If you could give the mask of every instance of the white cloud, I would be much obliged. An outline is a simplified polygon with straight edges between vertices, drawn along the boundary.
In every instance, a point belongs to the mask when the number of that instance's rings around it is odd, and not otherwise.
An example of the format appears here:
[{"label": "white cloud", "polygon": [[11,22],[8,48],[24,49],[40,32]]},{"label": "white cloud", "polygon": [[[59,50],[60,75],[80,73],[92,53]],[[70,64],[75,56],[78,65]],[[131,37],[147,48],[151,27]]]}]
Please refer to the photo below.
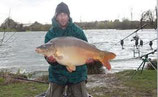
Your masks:
[{"label": "white cloud", "polygon": [[155,10],[154,9],[156,5],[156,0],[1,0],[0,7],[1,11],[0,12],[0,24],[3,22],[6,17],[8,17],[9,13],[9,9],[11,9],[11,19],[12,17],[15,21],[23,23],[27,23],[31,22],[38,21],[42,23],[51,23],[51,18],[53,17],[57,4],[63,1],[64,2],[68,4],[71,13],[71,17],[72,17],[74,21],[80,21],[80,18],[82,21],[86,21],[105,20],[113,20],[118,18],[120,19],[125,18],[129,18],[130,20],[130,14],[132,9],[133,15],[133,19],[137,19],[137,21],[140,17],[141,12],[142,12],[149,9]]}]

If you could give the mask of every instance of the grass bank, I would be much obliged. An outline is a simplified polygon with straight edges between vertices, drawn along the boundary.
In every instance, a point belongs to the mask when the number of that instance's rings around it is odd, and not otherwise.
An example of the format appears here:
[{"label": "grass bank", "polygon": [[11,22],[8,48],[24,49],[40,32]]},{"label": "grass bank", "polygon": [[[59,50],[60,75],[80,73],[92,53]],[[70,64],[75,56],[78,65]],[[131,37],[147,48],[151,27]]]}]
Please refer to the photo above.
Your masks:
[{"label": "grass bank", "polygon": [[[126,71],[125,71],[109,75],[102,76],[102,78],[105,78],[104,82],[102,82],[102,85],[98,86],[88,89],[91,94],[95,97],[157,97],[157,72],[154,70],[144,70],[142,74],[140,74],[140,70],[133,78],[131,78],[133,74],[134,71],[128,71],[130,70]],[[98,82],[101,83],[101,82],[102,81]],[[106,84],[105,86],[103,85]],[[98,78],[99,80],[99,77]]]},{"label": "grass bank", "polygon": [[[128,70],[129,71],[118,72],[120,73],[108,74],[103,74],[89,75],[88,78],[87,88],[89,93],[95,97],[156,97],[157,95],[157,74],[155,70],[145,70],[144,69],[143,74],[138,73],[131,79],[130,79],[133,72]],[[0,74],[0,97],[34,97],[34,96],[43,92],[47,90],[48,86],[48,84],[44,84],[40,83],[23,81],[16,80],[12,80],[5,77]]]}]

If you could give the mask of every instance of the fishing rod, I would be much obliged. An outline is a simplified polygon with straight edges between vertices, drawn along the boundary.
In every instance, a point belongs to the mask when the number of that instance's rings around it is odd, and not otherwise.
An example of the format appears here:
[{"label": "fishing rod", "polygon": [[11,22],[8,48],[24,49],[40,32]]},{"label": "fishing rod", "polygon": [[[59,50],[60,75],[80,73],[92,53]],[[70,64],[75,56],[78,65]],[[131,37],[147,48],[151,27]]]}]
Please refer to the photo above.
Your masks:
[{"label": "fishing rod", "polygon": [[[150,40],[153,41],[158,39],[158,38],[154,38],[156,39]],[[144,44],[144,45],[148,44],[150,41]]]},{"label": "fishing rod", "polygon": [[154,51],[150,52],[139,57],[131,58],[122,59],[112,60],[111,62],[123,61],[127,61],[137,59],[142,59],[140,58],[147,56],[145,55],[153,54],[158,51],[156,50],[156,48]]},{"label": "fishing rod", "polygon": [[23,78],[17,77],[19,78],[11,77],[17,80],[21,80],[25,81],[34,82],[46,84],[49,84],[49,82],[40,81],[36,80],[26,79],[28,78]]},{"label": "fishing rod", "polygon": [[149,54],[153,54],[158,51],[157,50],[156,48],[155,50],[144,55],[140,56],[140,58],[148,56]]},{"label": "fishing rod", "polygon": [[141,29],[142,29],[149,24],[147,24],[147,23],[143,25],[137,29],[132,33],[127,36],[114,44],[114,45],[109,48],[111,48],[121,42],[122,46],[123,45],[123,41],[130,36],[137,32]]},{"label": "fishing rod", "polygon": [[[132,33],[127,36],[114,44],[115,46],[118,42],[119,43],[127,38],[133,34],[137,32],[141,29],[142,29],[149,24],[147,24],[147,23],[143,25],[137,29]],[[101,43],[102,44],[103,43],[107,43],[105,42],[95,42],[91,44],[96,44]],[[113,47],[113,46],[112,45],[112,47]]]},{"label": "fishing rod", "polygon": [[142,74],[144,67],[146,63],[146,62],[150,62],[152,67],[157,71],[157,68],[155,67],[156,65],[154,67],[154,65],[150,58],[148,58],[148,55],[153,54],[158,50],[156,48],[155,50],[146,54],[141,56],[140,58],[142,59],[142,62],[137,69],[132,75],[130,78],[131,79],[135,76],[138,70],[142,67],[141,71],[141,75]]},{"label": "fishing rod", "polygon": [[8,42],[14,35],[16,32],[15,32],[5,41],[4,42],[4,43]]},{"label": "fishing rod", "polygon": [[2,45],[6,34],[5,29],[4,27],[4,30],[3,35],[1,40],[0,38],[0,47]]},{"label": "fishing rod", "polygon": [[[141,29],[145,27],[146,26],[148,25],[146,24],[144,24],[144,25],[140,27],[132,33],[127,36],[121,40],[124,40],[133,34],[137,32]],[[120,42],[120,41],[119,40],[119,42]]]}]

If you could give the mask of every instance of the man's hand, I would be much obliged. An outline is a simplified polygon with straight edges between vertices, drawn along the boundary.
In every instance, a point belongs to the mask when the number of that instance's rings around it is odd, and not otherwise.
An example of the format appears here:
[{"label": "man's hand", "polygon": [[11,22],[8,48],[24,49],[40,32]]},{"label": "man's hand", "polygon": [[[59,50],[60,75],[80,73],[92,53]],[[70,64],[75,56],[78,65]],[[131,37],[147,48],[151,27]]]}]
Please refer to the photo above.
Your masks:
[{"label": "man's hand", "polygon": [[52,56],[48,56],[50,57],[45,56],[46,60],[51,63],[57,62],[56,61],[56,59]]},{"label": "man's hand", "polygon": [[89,64],[94,63],[95,60],[91,58],[89,58],[86,62],[86,64]]}]

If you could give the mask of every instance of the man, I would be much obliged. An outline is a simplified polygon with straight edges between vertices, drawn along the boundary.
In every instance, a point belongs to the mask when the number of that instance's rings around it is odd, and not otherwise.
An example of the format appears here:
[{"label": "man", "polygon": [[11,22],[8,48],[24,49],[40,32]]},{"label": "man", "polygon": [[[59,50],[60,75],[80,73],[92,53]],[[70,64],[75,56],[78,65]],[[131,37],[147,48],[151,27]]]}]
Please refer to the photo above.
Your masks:
[{"label": "man", "polygon": [[[85,82],[87,78],[87,67],[86,65],[78,66],[76,69],[76,71],[70,72],[66,68],[65,66],[61,65],[58,63],[56,61],[52,56],[50,57],[45,56],[46,59],[49,64],[50,64],[49,69],[49,83],[50,81],[49,87],[46,94],[46,97],[63,97],[63,95],[64,89],[67,84],[68,88],[68,97],[88,97],[87,94],[86,85],[85,87]],[[70,12],[68,7],[65,3],[61,2],[62,3],[58,4],[55,12],[55,15],[52,20],[52,26],[45,36],[45,43],[56,37],[72,36],[83,40],[86,41],[87,41],[87,39],[83,31],[83,30],[73,23],[72,24],[72,20],[70,16]],[[92,60],[88,61],[91,62]]]}]

